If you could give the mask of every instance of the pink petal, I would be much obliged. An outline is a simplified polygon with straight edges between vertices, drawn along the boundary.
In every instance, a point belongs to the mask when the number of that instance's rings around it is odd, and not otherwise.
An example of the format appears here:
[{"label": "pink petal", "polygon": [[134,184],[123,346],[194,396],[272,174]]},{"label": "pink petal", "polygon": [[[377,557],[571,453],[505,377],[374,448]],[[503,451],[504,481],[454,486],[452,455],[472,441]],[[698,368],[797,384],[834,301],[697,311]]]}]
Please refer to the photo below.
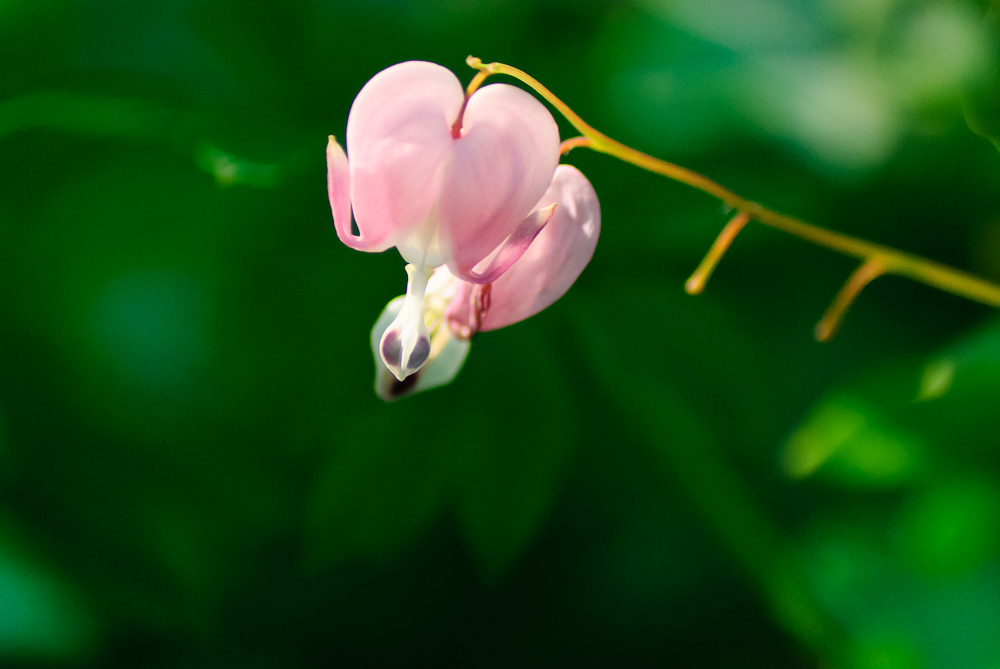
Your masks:
[{"label": "pink petal", "polygon": [[469,277],[476,264],[485,258],[516,230],[545,192],[559,159],[559,142],[558,129],[549,111],[529,93],[505,84],[496,84],[481,88],[470,99],[464,115],[462,136],[455,143],[452,161],[443,176],[441,192],[441,239],[451,256],[449,266],[457,276]]},{"label": "pink petal", "polygon": [[385,250],[385,248],[373,248],[370,240],[360,235],[353,235],[351,224],[350,173],[347,157],[343,149],[331,134],[326,151],[328,167],[328,193],[336,231],[339,238],[344,244],[359,250]]},{"label": "pink petal", "polygon": [[548,189],[538,204],[539,208],[555,203],[557,208],[551,219],[516,263],[493,283],[490,292],[490,304],[482,320],[480,331],[494,330],[522,320],[544,309],[564,294],[578,277],[593,255],[600,229],[600,208],[595,191],[584,175],[573,166],[559,165]]},{"label": "pink petal", "polygon": [[352,105],[347,127],[347,152],[350,158],[350,196],[361,238],[368,241],[366,250],[383,250],[398,243],[431,215],[440,194],[442,173],[454,145],[450,130],[464,101],[464,90],[455,75],[445,68],[432,63],[411,61],[395,65],[379,73],[364,86]]},{"label": "pink petal", "polygon": [[464,275],[459,276],[464,280],[476,284],[488,284],[494,282],[516,262],[526,251],[536,237],[543,229],[553,216],[557,205],[553,204],[544,208],[534,210],[503,243],[489,263],[482,271],[473,270]]}]

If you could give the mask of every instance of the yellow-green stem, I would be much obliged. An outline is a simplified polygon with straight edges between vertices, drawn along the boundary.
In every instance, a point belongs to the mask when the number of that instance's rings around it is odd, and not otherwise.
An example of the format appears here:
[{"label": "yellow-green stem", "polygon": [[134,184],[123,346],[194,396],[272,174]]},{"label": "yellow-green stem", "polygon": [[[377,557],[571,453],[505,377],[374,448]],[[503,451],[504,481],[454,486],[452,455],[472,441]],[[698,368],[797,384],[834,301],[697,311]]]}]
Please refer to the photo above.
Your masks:
[{"label": "yellow-green stem", "polygon": [[741,211],[734,216],[719,235],[701,263],[685,284],[685,290],[690,294],[700,294],[721,258],[729,247],[736,236],[750,220],[749,214]]},{"label": "yellow-green stem", "polygon": [[589,125],[543,85],[525,72],[501,63],[482,63],[480,59],[470,56],[466,63],[478,71],[469,88],[469,95],[491,74],[503,74],[513,77],[530,87],[565,117],[584,137],[565,140],[561,148],[564,153],[576,147],[586,147],[696,188],[722,201],[759,222],[816,244],[865,261],[877,258],[883,273],[903,276],[953,294],[994,307],[1000,307],[1000,286],[970,274],[921,257],[826,229],[774,211],[740,196],[708,178],[684,167],[645,154],[610,138]]},{"label": "yellow-green stem", "polygon": [[588,147],[591,143],[591,139],[581,136],[579,137],[571,138],[562,142],[560,146],[560,154],[564,155],[570,152],[572,149],[580,147]]},{"label": "yellow-green stem", "polygon": [[847,310],[863,289],[872,281],[886,272],[880,258],[875,257],[864,262],[852,273],[822,318],[816,326],[814,331],[815,337],[818,341],[828,341],[836,332]]}]

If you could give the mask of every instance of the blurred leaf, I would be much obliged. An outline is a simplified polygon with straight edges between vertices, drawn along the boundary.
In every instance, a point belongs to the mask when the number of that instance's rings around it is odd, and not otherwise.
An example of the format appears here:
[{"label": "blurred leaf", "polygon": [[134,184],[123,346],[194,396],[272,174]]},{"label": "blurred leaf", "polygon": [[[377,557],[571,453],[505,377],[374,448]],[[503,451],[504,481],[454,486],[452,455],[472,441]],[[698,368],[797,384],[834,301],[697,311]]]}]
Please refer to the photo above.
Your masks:
[{"label": "blurred leaf", "polygon": [[318,31],[318,8],[315,3],[299,0],[293,0],[279,6],[265,0],[236,1],[232,0],[210,0],[198,4],[194,16],[196,26],[208,39],[218,58],[246,88],[265,101],[267,107],[284,111],[296,107],[302,96],[310,96],[319,77],[310,77],[320,66],[312,55],[319,41],[330,37]]},{"label": "blurred leaf", "polygon": [[863,402],[849,396],[831,398],[821,403],[792,435],[786,444],[783,459],[785,473],[794,478],[809,476],[821,468],[824,477],[843,482],[864,485],[891,486],[910,481],[921,473],[924,447],[917,438],[895,430]]},{"label": "blurred leaf", "polygon": [[73,49],[77,3],[72,0],[0,0],[0,100],[12,93],[27,89],[36,81],[50,78],[65,66]]},{"label": "blurred leaf", "polygon": [[965,117],[970,129],[977,134],[991,141],[1000,150],[1000,72],[994,72],[990,79],[981,83],[968,93],[964,101],[964,109]]},{"label": "blurred leaf", "polygon": [[21,96],[0,103],[0,139],[7,135],[33,128],[44,128],[76,135],[88,135],[125,138],[160,138],[169,132],[180,111],[171,105],[149,100],[136,98],[99,96],[62,91],[49,91]]},{"label": "blurred leaf", "polygon": [[1000,405],[1000,320],[994,318],[982,327],[947,347],[923,364],[923,376],[939,374],[942,369],[948,370],[950,379],[945,389],[928,401],[920,402],[913,414],[914,423],[933,437],[943,451],[953,448],[965,456],[971,456],[982,462],[1000,462],[1000,453],[997,448],[1000,431],[1000,415],[991,409]]},{"label": "blurred leaf", "polygon": [[221,150],[214,146],[206,143],[201,145],[195,152],[196,163],[205,171],[213,175],[220,186],[230,186],[236,184],[242,184],[265,188],[274,187],[281,179],[281,166],[276,164],[258,162],[246,159]]},{"label": "blurred leaf", "polygon": [[1000,16],[995,2],[990,1],[990,7],[984,13],[983,23],[988,27],[994,40],[993,49],[987,62],[986,72],[976,81],[972,82],[966,87],[963,104],[966,121],[973,132],[989,140],[1000,150],[1000,51],[995,42],[1000,34]]},{"label": "blurred leaf", "polygon": [[789,0],[748,0],[735,5],[725,0],[648,0],[646,4],[654,11],[664,16],[668,23],[681,26],[687,31],[700,37],[704,42],[721,45],[738,52],[753,51],[762,47],[771,48],[775,46],[801,47],[811,45],[816,39],[817,23],[809,20],[809,6]]},{"label": "blurred leaf", "polygon": [[803,477],[818,472],[822,477],[847,483],[881,486],[892,486],[912,481],[946,462],[971,455],[982,462],[997,462],[1000,456],[996,449],[1000,418],[992,408],[1000,405],[1000,322],[994,321],[990,326],[950,346],[926,361],[911,360],[874,374],[866,375],[831,393],[819,403],[786,442],[782,463],[788,476]]},{"label": "blurred leaf", "polygon": [[[340,437],[322,465],[314,483],[307,515],[307,563],[313,570],[351,559],[387,559],[400,551],[436,518],[444,501],[450,444],[445,433],[420,430],[422,422],[418,397],[365,414],[344,415],[341,420],[350,421],[340,433]],[[393,415],[392,421],[386,419],[390,411]],[[372,396],[371,402],[381,402]]]},{"label": "blurred leaf", "polygon": [[0,479],[1,481],[8,468],[8,458],[10,454],[8,444],[8,420],[4,411],[4,407],[0,404]]},{"label": "blurred leaf", "polygon": [[948,123],[963,86],[971,85],[981,77],[998,40],[986,32],[976,11],[967,3],[922,3],[891,0],[862,3],[856,0],[803,3],[773,0],[734,3],[723,0],[647,0],[642,4],[663,18],[658,37],[646,37],[647,26],[629,28],[635,42],[606,56],[616,67],[613,96],[622,126],[642,126],[645,141],[672,152],[707,143],[731,144],[736,136],[780,139],[790,151],[811,162],[815,169],[849,175],[875,171],[889,160],[905,138]]},{"label": "blurred leaf", "polygon": [[850,668],[855,669],[918,669],[928,666],[925,659],[919,651],[917,641],[904,632],[896,630],[879,630],[869,634],[857,645],[850,659]]},{"label": "blurred leaf", "polygon": [[981,566],[989,560],[995,560],[1000,552],[1000,486],[994,481],[979,479],[960,479],[933,485],[903,510],[902,527],[903,553],[922,571],[932,576],[956,576]]},{"label": "blurred leaf", "polygon": [[905,107],[913,110],[941,104],[958,102],[964,88],[979,85],[993,64],[994,54],[1000,45],[997,34],[990,31],[979,10],[970,2],[923,4],[914,3],[898,26],[898,32],[890,42],[893,54],[888,60],[890,71],[889,79],[895,95]]},{"label": "blurred leaf", "polygon": [[866,508],[832,509],[814,520],[809,536],[799,542],[813,588],[825,608],[843,624],[855,641],[846,667],[947,667],[975,669],[990,665],[1000,650],[1000,638],[996,634],[1000,603],[1000,564],[996,559],[965,571],[959,578],[941,579],[939,574],[931,575],[923,568],[913,571],[915,545],[906,534],[914,530],[912,509],[925,506],[919,493],[916,504],[904,508],[904,514],[886,514],[885,499]]},{"label": "blurred leaf", "polygon": [[924,401],[936,399],[948,392],[954,380],[955,366],[953,361],[945,359],[934,363],[928,364],[925,368],[921,379],[916,401]]},{"label": "blurred leaf", "polygon": [[35,556],[17,547],[18,541],[11,533],[9,525],[5,522],[0,527],[0,663],[29,659],[50,662],[80,659],[93,650],[96,631],[90,613],[83,605],[79,596],[66,580],[47,567]]},{"label": "blurred leaf", "polygon": [[500,578],[537,532],[559,492],[569,459],[580,438],[581,425],[573,419],[575,404],[565,373],[552,359],[551,351],[560,339],[544,327],[551,320],[539,318],[509,329],[480,335],[472,349],[472,364],[462,372],[468,384],[481,386],[467,413],[460,416],[452,427],[457,441],[453,472],[459,520],[487,579]]},{"label": "blurred leaf", "polygon": [[[244,185],[260,188],[274,188],[291,175],[313,166],[322,137],[310,138],[297,130],[277,128],[258,119],[233,122],[224,111],[215,110],[215,118],[203,110],[194,109],[187,103],[121,95],[95,95],[63,90],[30,93],[0,103],[0,140],[17,133],[39,129],[70,136],[137,141],[165,145],[192,156],[196,165],[213,177],[219,186]],[[257,160],[244,155],[244,151],[262,155],[265,159]],[[222,147],[231,145],[237,147],[236,152]]]},{"label": "blurred leaf", "polygon": [[[764,380],[753,375],[753,359],[743,348],[743,342],[725,326],[726,315],[715,313],[710,305],[651,284],[633,284],[619,294],[600,293],[588,297],[602,307],[598,313],[629,313],[627,321],[578,320],[588,350],[596,352],[593,363],[602,387],[636,424],[638,432],[664,468],[664,475],[686,495],[703,521],[750,582],[763,595],[775,623],[816,652],[831,658],[843,653],[843,640],[810,592],[801,563],[783,550],[784,541],[771,515],[733,463],[721,435],[744,429],[743,421],[766,421],[767,393],[753,384]],[[683,368],[671,369],[679,359],[693,359],[712,370],[726,369],[730,378],[748,375],[737,392],[756,394],[754,400],[743,403],[744,410],[753,405],[760,413],[752,417],[730,415],[728,421],[711,421],[705,418],[712,409],[698,402],[707,389],[687,383]],[[690,321],[689,329],[671,326],[684,306],[702,314],[702,321]],[[721,388],[712,388],[711,397],[720,404],[726,400]],[[710,389],[714,373],[700,379]]]}]

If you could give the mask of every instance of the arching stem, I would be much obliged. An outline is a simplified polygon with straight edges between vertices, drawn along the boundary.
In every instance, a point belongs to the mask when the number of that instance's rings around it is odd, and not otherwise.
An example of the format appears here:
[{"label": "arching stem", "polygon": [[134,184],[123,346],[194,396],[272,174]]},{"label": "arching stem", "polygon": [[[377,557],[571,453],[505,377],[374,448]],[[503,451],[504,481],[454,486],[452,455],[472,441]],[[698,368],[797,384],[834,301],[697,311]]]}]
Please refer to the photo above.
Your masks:
[{"label": "arching stem", "polygon": [[560,149],[565,152],[577,147],[587,147],[698,189],[720,200],[754,220],[819,245],[866,262],[878,258],[882,273],[903,276],[961,297],[995,307],[1000,307],[1000,286],[970,274],[921,257],[826,229],[779,213],[738,195],[699,173],[643,153],[614,140],[593,128],[543,85],[525,72],[501,63],[484,63],[471,55],[465,62],[478,71],[473,80],[476,88],[488,75],[503,74],[514,78],[528,86],[560,112],[583,137],[566,140]]}]

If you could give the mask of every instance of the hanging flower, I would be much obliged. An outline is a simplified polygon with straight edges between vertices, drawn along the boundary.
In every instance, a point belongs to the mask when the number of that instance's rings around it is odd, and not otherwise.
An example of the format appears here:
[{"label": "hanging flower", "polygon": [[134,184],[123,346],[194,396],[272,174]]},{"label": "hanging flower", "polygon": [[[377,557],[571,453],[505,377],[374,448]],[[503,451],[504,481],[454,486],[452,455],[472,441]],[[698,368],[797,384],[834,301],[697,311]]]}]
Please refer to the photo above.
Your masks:
[{"label": "hanging flower", "polygon": [[498,329],[525,319],[543,310],[565,294],[589,262],[594,252],[600,230],[600,211],[597,196],[588,180],[574,166],[559,165],[550,186],[535,208],[540,209],[556,205],[551,219],[520,258],[492,284],[475,284],[458,279],[444,266],[438,268],[430,278],[424,300],[425,324],[429,331],[430,353],[424,367],[406,379],[398,380],[385,365],[379,347],[386,329],[402,308],[404,297],[395,298],[383,312],[372,331],[372,345],[376,370],[376,392],[384,399],[389,400],[447,383],[458,373],[469,351],[471,337],[478,332]]},{"label": "hanging flower", "polygon": [[[352,106],[347,127],[347,154],[332,136],[327,148],[329,193],[337,235],[347,246],[366,251],[382,251],[395,246],[407,263],[407,294],[390,302],[373,331],[375,355],[401,384],[427,364],[421,380],[411,379],[408,386],[429,385],[435,379],[428,361],[436,361],[434,369],[445,369],[444,360],[458,360],[445,382],[459,370],[474,331],[498,328],[538,312],[565,292],[591,256],[599,225],[598,203],[590,185],[576,169],[563,166],[556,170],[559,157],[559,133],[551,114],[530,94],[504,83],[485,86],[466,99],[458,79],[444,67],[424,62],[406,62],[383,70],[364,86]],[[592,239],[580,231],[585,223],[592,232]],[[358,232],[352,230],[352,209]]]}]

